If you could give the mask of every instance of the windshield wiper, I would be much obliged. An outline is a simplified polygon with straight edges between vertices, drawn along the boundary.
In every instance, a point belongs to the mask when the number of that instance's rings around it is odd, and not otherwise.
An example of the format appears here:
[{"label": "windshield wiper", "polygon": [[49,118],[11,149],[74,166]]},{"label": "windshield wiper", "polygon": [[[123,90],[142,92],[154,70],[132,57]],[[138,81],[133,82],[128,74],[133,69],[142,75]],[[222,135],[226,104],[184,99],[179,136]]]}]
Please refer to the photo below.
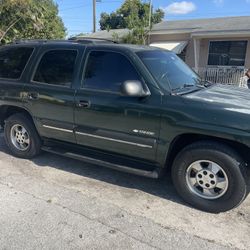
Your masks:
[{"label": "windshield wiper", "polygon": [[207,80],[203,80],[199,82],[201,83],[200,84],[206,87],[209,87],[215,83],[213,83]]},{"label": "windshield wiper", "polygon": [[172,89],[172,91],[181,90],[187,88],[194,87],[197,85],[191,84],[185,84],[181,86],[176,88]]}]

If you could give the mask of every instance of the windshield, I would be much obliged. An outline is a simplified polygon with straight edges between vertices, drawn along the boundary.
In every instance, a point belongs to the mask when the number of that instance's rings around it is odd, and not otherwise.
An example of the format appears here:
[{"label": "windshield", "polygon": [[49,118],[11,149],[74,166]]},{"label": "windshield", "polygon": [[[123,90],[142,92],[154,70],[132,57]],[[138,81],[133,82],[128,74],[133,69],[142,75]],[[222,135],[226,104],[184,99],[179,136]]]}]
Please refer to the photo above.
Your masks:
[{"label": "windshield", "polygon": [[201,81],[198,75],[185,64],[178,56],[171,52],[158,50],[151,51],[145,51],[137,52],[137,54],[147,68],[156,80],[164,89],[173,91],[182,90],[188,88],[193,88],[197,86]]}]

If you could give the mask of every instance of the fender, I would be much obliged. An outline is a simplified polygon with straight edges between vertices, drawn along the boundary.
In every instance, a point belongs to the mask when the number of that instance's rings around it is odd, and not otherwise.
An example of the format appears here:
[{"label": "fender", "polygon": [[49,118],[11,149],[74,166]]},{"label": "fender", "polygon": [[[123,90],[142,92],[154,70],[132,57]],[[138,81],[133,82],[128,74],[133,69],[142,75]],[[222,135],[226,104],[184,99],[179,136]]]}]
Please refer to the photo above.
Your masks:
[{"label": "fender", "polygon": [[181,136],[191,135],[197,138],[211,138],[221,140],[225,140],[229,141],[233,143],[238,143],[245,147],[250,147],[250,133],[246,131],[231,128],[222,126],[217,126],[213,125],[189,122],[179,122],[174,125],[168,126],[166,125],[161,128],[160,134],[160,138],[157,153],[157,161],[163,168],[166,164],[166,160],[168,156],[172,146],[178,138],[183,137]]}]

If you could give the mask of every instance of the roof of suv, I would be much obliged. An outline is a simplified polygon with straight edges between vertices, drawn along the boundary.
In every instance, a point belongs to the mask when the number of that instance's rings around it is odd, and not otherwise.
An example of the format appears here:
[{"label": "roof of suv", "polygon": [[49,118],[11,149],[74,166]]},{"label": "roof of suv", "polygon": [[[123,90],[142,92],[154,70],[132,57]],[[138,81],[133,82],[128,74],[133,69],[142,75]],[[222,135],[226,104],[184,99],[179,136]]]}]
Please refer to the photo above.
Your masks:
[{"label": "roof of suv", "polygon": [[70,45],[89,46],[98,47],[100,46],[110,48],[114,48],[114,47],[122,49],[126,49],[131,50],[135,52],[137,51],[148,50],[157,50],[159,49],[153,47],[142,45],[122,44],[109,40],[103,39],[83,38],[85,39],[80,39],[60,40],[21,40],[15,41],[12,43],[8,44],[9,46],[30,45],[34,46],[59,45]]}]

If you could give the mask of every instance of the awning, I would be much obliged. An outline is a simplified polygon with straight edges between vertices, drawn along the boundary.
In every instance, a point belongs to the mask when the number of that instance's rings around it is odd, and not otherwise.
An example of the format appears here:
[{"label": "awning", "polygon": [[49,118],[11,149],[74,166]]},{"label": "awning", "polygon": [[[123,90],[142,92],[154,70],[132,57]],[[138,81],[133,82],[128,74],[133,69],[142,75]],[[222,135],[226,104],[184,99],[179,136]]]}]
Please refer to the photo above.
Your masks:
[{"label": "awning", "polygon": [[184,50],[188,43],[188,41],[181,41],[177,42],[165,42],[153,43],[149,45],[155,47],[156,47],[172,51],[177,54],[179,54]]}]

